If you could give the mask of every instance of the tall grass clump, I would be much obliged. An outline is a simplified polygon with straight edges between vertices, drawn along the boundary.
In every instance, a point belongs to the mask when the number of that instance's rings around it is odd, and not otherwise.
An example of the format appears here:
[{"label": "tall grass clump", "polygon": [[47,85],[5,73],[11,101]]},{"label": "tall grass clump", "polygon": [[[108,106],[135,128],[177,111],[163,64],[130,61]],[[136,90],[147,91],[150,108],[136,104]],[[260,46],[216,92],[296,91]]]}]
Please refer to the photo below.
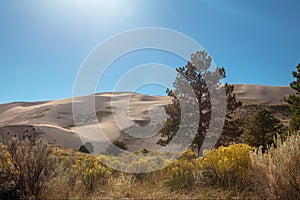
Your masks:
[{"label": "tall grass clump", "polygon": [[253,167],[257,173],[256,174],[256,180],[258,184],[258,187],[262,189],[268,198],[275,199],[300,199],[300,137],[299,133],[288,136],[284,141],[279,135],[275,140],[274,145],[269,147],[267,155],[262,153],[261,149],[259,149],[255,152],[251,153],[251,159]]}]

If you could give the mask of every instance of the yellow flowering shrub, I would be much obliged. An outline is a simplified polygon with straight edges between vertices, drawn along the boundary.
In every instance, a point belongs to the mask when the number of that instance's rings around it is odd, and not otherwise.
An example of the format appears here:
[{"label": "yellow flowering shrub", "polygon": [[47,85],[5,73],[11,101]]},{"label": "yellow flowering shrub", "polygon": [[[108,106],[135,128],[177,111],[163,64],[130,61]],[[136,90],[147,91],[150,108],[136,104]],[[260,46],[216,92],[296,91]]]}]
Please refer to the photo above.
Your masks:
[{"label": "yellow flowering shrub", "polygon": [[219,184],[225,187],[239,186],[243,186],[249,183],[250,178],[251,174],[251,167],[250,152],[252,149],[251,147],[245,144],[234,144],[227,147],[220,147],[217,149],[213,149],[209,151],[204,152],[204,157],[202,163],[202,174],[205,181],[211,184]]},{"label": "yellow flowering shrub", "polygon": [[167,166],[169,177],[168,184],[171,188],[172,189],[191,189],[199,183],[200,179],[200,175],[201,161],[192,150],[187,150],[180,158],[174,162],[168,167]]},{"label": "yellow flowering shrub", "polygon": [[99,160],[98,161],[95,157],[89,156],[85,156],[85,157],[78,159],[72,167],[74,169],[74,173],[78,176],[80,180],[88,192],[93,192],[96,186],[100,184],[105,184],[108,178],[111,174],[111,172],[108,168],[101,164]]},{"label": "yellow flowering shrub", "polygon": [[167,171],[164,169],[168,166],[174,161],[174,157],[177,156],[177,153],[167,152],[152,152],[143,150],[140,152],[136,152],[132,154],[122,154],[118,156],[105,155],[101,154],[96,157],[98,158],[101,162],[109,167],[112,167],[117,174],[124,172],[131,173],[135,180],[150,183],[156,183],[159,181],[167,179],[168,177]]},{"label": "yellow flowering shrub", "polygon": [[157,168],[157,164],[155,162],[149,161],[150,160],[144,158],[140,158],[139,160],[134,161],[130,164],[128,166],[128,170],[134,172],[142,172],[140,173],[147,172],[153,170],[155,170]]},{"label": "yellow flowering shrub", "polygon": [[10,172],[12,172],[12,170],[14,170],[13,166],[12,159],[8,151],[7,152],[7,147],[6,145],[2,145],[0,149],[0,173],[2,174],[6,174]]},{"label": "yellow flowering shrub", "polygon": [[111,167],[120,171],[133,172],[148,172],[164,166],[164,160],[166,160],[166,157],[162,154],[154,153],[154,152],[146,156],[146,155],[140,152],[137,152],[133,154],[123,154],[117,157],[113,156],[100,154],[97,157],[101,162],[110,166],[113,166]]},{"label": "yellow flowering shrub", "polygon": [[6,187],[11,180],[14,173],[18,173],[18,172],[13,166],[12,159],[8,151],[7,150],[7,146],[5,145],[1,145],[0,148],[0,188],[1,186],[0,192],[3,190],[8,190],[8,187]]}]

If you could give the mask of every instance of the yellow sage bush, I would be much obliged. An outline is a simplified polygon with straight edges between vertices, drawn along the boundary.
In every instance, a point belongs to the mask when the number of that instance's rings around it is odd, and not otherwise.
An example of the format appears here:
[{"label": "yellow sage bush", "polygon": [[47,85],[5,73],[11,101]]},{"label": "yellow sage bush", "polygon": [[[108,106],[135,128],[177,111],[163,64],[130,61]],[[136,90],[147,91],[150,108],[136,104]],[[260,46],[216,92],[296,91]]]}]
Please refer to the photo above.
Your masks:
[{"label": "yellow sage bush", "polygon": [[106,167],[101,164],[99,160],[98,161],[95,157],[89,156],[85,156],[85,157],[78,159],[73,166],[72,166],[76,175],[77,175],[87,191],[89,192],[93,192],[95,190],[96,186],[105,184],[111,174],[111,171]]},{"label": "yellow sage bush", "polygon": [[174,162],[168,167],[167,168],[167,172],[169,175],[168,185],[174,190],[179,189],[185,189],[189,190],[196,186],[198,184],[199,184],[200,179],[201,159],[197,157],[195,153],[191,150],[187,150],[180,158]]},{"label": "yellow sage bush", "polygon": [[234,144],[227,147],[219,147],[218,149],[214,149],[210,151],[204,152],[204,156],[202,164],[202,173],[205,181],[210,184],[216,184],[225,187],[230,187],[237,186],[241,187],[245,186],[251,182],[251,167],[250,152],[252,149],[251,147],[245,144]]}]

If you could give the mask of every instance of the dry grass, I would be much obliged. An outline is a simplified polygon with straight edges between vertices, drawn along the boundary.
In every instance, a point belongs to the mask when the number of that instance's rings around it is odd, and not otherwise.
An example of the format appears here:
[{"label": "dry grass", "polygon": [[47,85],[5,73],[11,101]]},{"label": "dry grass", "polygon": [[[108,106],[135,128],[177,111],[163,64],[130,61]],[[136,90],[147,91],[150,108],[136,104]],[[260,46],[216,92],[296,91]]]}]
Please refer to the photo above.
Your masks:
[{"label": "dry grass", "polygon": [[[284,142],[276,141],[277,148],[269,148],[269,154],[251,153],[251,160],[253,168],[249,167],[248,160],[250,159],[247,153],[251,148],[244,145],[234,145],[209,151],[205,158],[197,158],[192,151],[185,152],[181,158],[163,169],[142,175],[125,173],[111,170],[102,165],[94,156],[77,152],[73,150],[49,146],[43,143],[25,144],[23,149],[10,143],[11,155],[19,154],[18,159],[24,162],[28,161],[26,165],[19,165],[19,171],[23,174],[27,174],[27,179],[22,180],[25,191],[21,197],[27,198],[56,199],[166,199],[257,199],[264,198],[299,199],[299,182],[300,178],[299,163],[300,154],[299,135],[292,135]],[[41,178],[34,182],[32,177],[27,169],[37,168],[46,165],[46,171],[42,173]],[[50,162],[52,157],[58,157],[58,164],[54,170]],[[0,165],[0,172],[5,174],[7,169]],[[252,183],[251,174],[256,174],[256,182]],[[205,174],[209,168],[212,174]],[[62,172],[57,176],[53,175],[58,172]],[[113,157],[106,157],[106,159],[113,159]],[[35,194],[31,191],[40,191]],[[20,151],[12,150],[20,148]],[[226,180],[230,175],[231,179]]]},{"label": "dry grass", "polygon": [[275,146],[270,147],[267,154],[263,154],[259,151],[251,154],[252,165],[257,173],[256,176],[256,180],[259,185],[258,186],[267,197],[273,199],[300,199],[300,134],[293,134],[284,141],[283,142],[279,136],[275,142]]}]

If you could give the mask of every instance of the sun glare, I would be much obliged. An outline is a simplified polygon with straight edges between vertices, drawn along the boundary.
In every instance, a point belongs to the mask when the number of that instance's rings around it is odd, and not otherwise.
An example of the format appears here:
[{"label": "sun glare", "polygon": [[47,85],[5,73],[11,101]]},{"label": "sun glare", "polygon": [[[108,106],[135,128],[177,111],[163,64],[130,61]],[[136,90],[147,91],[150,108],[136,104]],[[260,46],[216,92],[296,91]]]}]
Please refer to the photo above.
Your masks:
[{"label": "sun glare", "polygon": [[113,18],[122,17],[130,15],[130,8],[127,3],[123,2],[125,1],[115,0],[88,0],[90,1],[83,0],[79,0],[79,5],[85,8],[87,8],[86,12],[93,12],[103,16]]},{"label": "sun glare", "polygon": [[39,3],[40,14],[43,16],[53,15],[54,11],[60,14],[61,18],[67,18],[76,16],[81,17],[88,20],[93,20],[90,18],[94,18],[98,20],[105,20],[101,22],[107,22],[111,23],[117,19],[130,16],[132,12],[132,4],[130,4],[130,1],[116,0],[67,0],[63,1],[59,0],[51,0],[53,1],[48,1],[44,3]]}]

